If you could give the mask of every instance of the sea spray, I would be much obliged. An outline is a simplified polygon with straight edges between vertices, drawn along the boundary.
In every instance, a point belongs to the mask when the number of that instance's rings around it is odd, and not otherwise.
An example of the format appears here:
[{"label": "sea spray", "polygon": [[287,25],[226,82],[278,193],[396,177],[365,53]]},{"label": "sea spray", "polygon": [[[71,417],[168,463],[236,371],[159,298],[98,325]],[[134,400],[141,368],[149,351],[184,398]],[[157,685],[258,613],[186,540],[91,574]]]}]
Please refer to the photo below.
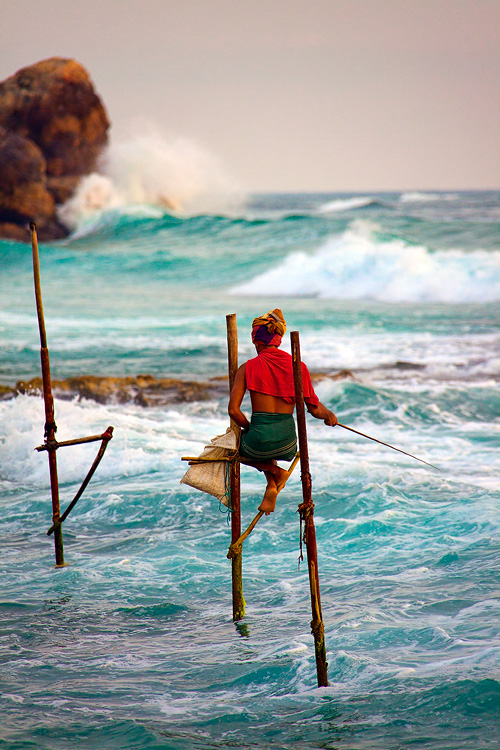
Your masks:
[{"label": "sea spray", "polygon": [[185,215],[220,212],[224,213],[241,205],[243,197],[235,181],[227,172],[217,158],[195,142],[185,137],[168,138],[143,125],[142,131],[124,140],[112,142],[100,157],[99,172],[83,177],[74,194],[58,211],[59,218],[69,229],[74,230],[82,224],[98,218],[100,214],[117,208],[126,212],[135,206],[160,208],[159,217],[164,211]]}]

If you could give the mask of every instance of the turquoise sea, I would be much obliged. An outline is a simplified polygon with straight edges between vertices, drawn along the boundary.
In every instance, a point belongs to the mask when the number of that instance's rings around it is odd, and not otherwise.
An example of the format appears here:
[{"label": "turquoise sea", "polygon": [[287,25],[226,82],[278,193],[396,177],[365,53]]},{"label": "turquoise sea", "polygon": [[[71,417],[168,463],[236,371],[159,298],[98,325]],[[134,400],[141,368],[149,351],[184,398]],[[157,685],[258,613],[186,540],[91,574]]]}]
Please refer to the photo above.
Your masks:
[{"label": "turquoise sea", "polygon": [[[244,546],[243,571],[247,614],[239,624],[232,623],[230,562],[225,558],[231,533],[217,500],[178,483],[186,468],[180,456],[196,454],[228,425],[225,397],[150,407],[77,398],[54,401],[59,440],[98,433],[114,424],[115,435],[90,486],[63,527],[67,568],[54,569],[47,458],[33,449],[43,441],[43,400],[26,394],[0,401],[0,747],[12,750],[94,750],[274,748],[278,750],[485,750],[499,747],[500,697],[500,194],[492,192],[412,193],[253,195],[225,212],[177,214],[155,205],[128,203],[86,213],[67,240],[40,245],[42,284],[52,376],[149,374],[201,381],[227,373],[226,314],[237,313],[241,362],[253,354],[248,332],[253,317],[279,306],[290,330],[300,331],[302,356],[312,372],[323,374],[315,390],[342,422],[437,465],[441,472],[351,433],[307,419],[330,685],[317,689],[306,563],[298,566],[300,481],[298,470],[280,496],[276,512],[260,522]],[[8,386],[41,374],[30,245],[1,240],[0,245],[0,383]],[[58,451],[62,508],[73,496],[95,456],[97,445],[81,445]],[[263,476],[246,467],[242,471],[243,525],[252,520],[264,490]]]}]

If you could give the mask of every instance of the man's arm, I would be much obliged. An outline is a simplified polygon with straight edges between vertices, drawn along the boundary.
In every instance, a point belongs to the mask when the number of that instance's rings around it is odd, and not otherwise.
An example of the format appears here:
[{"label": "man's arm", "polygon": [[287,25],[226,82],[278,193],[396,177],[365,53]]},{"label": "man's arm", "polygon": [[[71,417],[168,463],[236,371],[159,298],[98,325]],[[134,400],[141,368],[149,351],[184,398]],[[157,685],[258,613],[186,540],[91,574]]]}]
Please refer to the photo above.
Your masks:
[{"label": "man's arm", "polygon": [[306,402],[306,407],[309,413],[314,417],[318,419],[322,419],[326,425],[331,426],[335,426],[338,422],[336,415],[330,410],[325,407],[320,401],[318,406],[314,406]]},{"label": "man's arm", "polygon": [[238,426],[244,429],[249,429],[250,423],[247,418],[240,409],[241,404],[246,391],[246,379],[245,377],[246,363],[240,366],[236,374],[230,396],[228,407],[228,414]]}]

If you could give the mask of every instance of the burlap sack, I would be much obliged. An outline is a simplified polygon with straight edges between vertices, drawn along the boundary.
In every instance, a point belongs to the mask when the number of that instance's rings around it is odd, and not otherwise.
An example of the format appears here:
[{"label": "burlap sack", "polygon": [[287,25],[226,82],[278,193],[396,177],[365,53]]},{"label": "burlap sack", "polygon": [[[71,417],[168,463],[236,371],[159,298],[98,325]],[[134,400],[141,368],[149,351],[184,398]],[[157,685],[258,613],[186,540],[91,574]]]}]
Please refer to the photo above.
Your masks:
[{"label": "burlap sack", "polygon": [[[214,496],[228,508],[230,498],[229,475],[230,464],[226,461],[210,461],[205,463],[195,464],[190,467],[179,482]],[[229,427],[224,435],[217,436],[212,439],[210,445],[206,446],[199,458],[221,458],[232,456],[238,448],[237,437],[234,431]]]}]

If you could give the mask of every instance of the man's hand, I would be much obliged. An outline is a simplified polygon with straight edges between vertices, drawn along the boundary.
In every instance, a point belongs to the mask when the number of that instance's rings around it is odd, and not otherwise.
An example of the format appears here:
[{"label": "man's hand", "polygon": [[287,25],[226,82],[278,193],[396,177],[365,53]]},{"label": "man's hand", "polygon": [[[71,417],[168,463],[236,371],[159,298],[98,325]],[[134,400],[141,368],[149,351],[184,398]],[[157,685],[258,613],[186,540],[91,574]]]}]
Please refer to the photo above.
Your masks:
[{"label": "man's hand", "polygon": [[329,426],[333,426],[337,425],[338,421],[336,415],[328,409],[328,416],[324,419],[324,423]]},{"label": "man's hand", "polygon": [[320,402],[317,406],[313,406],[309,404],[306,404],[307,409],[310,414],[314,417],[318,419],[322,419],[326,425],[331,426],[335,426],[338,422],[336,415],[330,410]]}]

